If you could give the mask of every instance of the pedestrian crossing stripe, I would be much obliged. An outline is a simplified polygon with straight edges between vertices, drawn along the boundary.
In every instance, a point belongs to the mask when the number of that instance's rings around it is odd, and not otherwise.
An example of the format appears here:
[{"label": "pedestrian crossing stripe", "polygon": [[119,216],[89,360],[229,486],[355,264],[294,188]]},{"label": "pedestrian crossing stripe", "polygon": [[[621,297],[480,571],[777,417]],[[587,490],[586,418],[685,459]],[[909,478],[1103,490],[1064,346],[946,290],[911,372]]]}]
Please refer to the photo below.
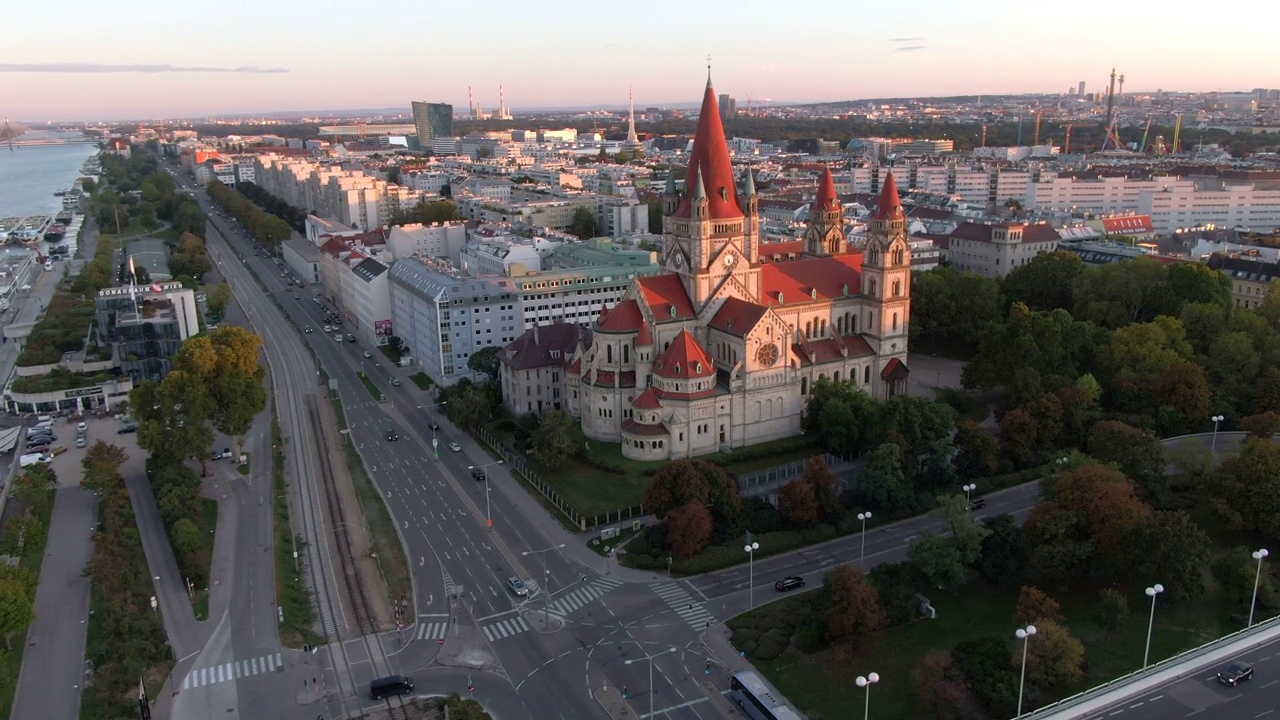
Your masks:
[{"label": "pedestrian crossing stripe", "polygon": [[623,584],[621,581],[610,578],[598,578],[598,579],[580,588],[574,590],[550,604],[550,611],[554,614],[563,617],[598,599],[611,590]]},{"label": "pedestrian crossing stripe", "polygon": [[518,634],[526,631],[530,629],[528,625],[521,616],[517,616],[512,618],[496,622],[483,628],[484,636],[491,642]]},{"label": "pedestrian crossing stripe", "polygon": [[715,620],[714,616],[704,608],[703,603],[695,601],[679,584],[671,583],[656,583],[649,586],[674,612],[692,628],[696,630],[706,630]]},{"label": "pedestrian crossing stripe", "polygon": [[444,638],[447,636],[448,623],[444,622],[418,622],[415,637],[416,640],[436,640]]},{"label": "pedestrian crossing stripe", "polygon": [[283,667],[282,654],[276,653],[256,658],[225,663],[210,667],[192,669],[185,678],[182,684],[182,690],[192,689],[275,671]]}]

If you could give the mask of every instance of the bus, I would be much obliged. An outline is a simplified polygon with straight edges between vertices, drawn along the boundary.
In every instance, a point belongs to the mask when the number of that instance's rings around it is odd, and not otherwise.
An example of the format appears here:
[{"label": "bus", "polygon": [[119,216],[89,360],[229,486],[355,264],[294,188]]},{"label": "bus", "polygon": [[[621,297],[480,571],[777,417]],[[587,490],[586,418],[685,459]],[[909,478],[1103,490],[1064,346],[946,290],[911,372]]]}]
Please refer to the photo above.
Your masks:
[{"label": "bus", "polygon": [[733,674],[729,695],[730,699],[752,720],[801,720],[801,715],[775,697],[757,674],[752,671],[744,671]]}]

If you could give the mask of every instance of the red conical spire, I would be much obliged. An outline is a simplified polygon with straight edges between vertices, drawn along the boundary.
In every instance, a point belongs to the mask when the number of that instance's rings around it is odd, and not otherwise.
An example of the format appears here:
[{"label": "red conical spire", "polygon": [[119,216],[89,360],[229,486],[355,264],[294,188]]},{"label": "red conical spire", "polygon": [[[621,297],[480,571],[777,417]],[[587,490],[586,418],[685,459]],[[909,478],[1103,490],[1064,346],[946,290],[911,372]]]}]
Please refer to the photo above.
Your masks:
[{"label": "red conical spire", "polygon": [[[740,218],[745,216],[738,200],[735,179],[714,89],[708,80],[700,112],[693,149],[690,155],[686,182],[690,182],[697,177],[699,169],[709,204],[708,216],[713,219]],[[689,217],[691,208],[687,194],[675,213],[676,217]]]},{"label": "red conical spire", "polygon": [[875,220],[900,220],[905,218],[893,173],[891,172],[887,174],[881,193],[877,209],[874,215]]},{"label": "red conical spire", "polygon": [[823,176],[820,180],[819,187],[815,204],[815,208],[825,211],[834,211],[840,209],[840,205],[836,191],[834,179],[829,167],[825,167]]}]

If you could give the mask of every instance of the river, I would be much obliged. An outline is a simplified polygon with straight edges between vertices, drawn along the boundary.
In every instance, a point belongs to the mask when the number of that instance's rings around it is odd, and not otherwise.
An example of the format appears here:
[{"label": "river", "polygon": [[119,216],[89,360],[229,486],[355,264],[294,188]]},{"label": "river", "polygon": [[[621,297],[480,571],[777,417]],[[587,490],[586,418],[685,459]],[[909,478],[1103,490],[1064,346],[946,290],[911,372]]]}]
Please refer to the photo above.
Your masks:
[{"label": "river", "polygon": [[[0,217],[40,215],[54,215],[63,209],[62,198],[52,194],[56,191],[69,189],[81,174],[80,169],[85,160],[99,152],[95,144],[69,144],[21,147],[10,151],[6,145],[0,145]],[[70,137],[80,133],[66,133]],[[56,136],[62,133],[49,133]]]}]

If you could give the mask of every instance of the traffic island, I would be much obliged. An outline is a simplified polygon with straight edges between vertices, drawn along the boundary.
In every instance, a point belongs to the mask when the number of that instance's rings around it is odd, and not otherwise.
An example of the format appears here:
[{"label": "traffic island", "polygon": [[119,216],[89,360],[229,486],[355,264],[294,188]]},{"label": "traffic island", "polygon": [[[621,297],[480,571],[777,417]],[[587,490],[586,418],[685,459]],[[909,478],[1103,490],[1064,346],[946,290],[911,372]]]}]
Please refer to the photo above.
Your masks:
[{"label": "traffic island", "polygon": [[620,689],[612,686],[604,686],[594,692],[593,696],[612,720],[631,720],[638,717],[630,708]]},{"label": "traffic island", "polygon": [[553,634],[565,628],[565,622],[563,618],[555,614],[527,608],[523,608],[521,612],[527,624],[534,630],[543,634]]},{"label": "traffic island", "polygon": [[488,670],[498,666],[498,660],[482,631],[465,605],[458,596],[450,596],[451,613],[450,624],[444,641],[437,656],[437,660],[442,666],[461,667]]}]

